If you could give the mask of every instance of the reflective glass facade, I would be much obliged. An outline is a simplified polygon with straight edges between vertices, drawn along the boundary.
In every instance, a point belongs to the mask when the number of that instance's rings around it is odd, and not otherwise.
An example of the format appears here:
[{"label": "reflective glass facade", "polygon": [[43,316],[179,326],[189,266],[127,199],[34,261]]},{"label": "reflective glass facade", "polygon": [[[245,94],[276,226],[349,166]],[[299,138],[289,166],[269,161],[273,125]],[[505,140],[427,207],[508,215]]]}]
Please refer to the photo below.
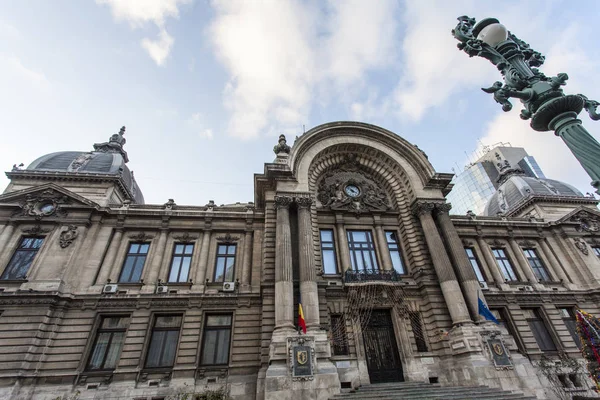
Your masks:
[{"label": "reflective glass facade", "polygon": [[470,166],[463,172],[454,178],[454,187],[451,192],[447,195],[447,199],[452,205],[451,214],[465,215],[468,210],[472,211],[476,214],[482,214],[488,201],[496,191],[492,181],[482,163],[477,163]]}]

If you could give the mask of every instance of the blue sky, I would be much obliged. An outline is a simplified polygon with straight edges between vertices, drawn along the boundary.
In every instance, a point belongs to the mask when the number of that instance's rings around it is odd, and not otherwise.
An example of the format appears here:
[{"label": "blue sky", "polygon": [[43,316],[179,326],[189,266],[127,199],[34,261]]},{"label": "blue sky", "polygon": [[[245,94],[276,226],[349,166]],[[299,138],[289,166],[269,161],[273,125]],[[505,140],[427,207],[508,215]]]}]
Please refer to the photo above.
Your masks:
[{"label": "blue sky", "polygon": [[[70,150],[90,151],[94,142],[103,142],[125,124],[129,161],[148,203],[163,203],[173,197],[178,204],[206,204],[211,198],[218,204],[253,200],[253,174],[263,172],[263,163],[274,160],[272,148],[281,132],[287,134],[290,145],[303,129],[338,120],[357,120],[385,127],[421,147],[439,172],[460,171],[478,146],[502,141],[525,147],[536,158],[548,177],[567,181],[585,192],[590,191],[589,179],[557,136],[532,131],[518,116],[519,104],[508,114],[479,88],[489,86],[501,76],[488,61],[469,57],[456,49],[456,41],[450,33],[459,15],[498,17],[510,30],[546,56],[545,74],[568,73],[570,78],[565,90],[600,100],[600,59],[595,28],[600,18],[600,4],[596,1],[406,1],[257,1],[148,0],[46,1],[21,0],[0,4],[0,126],[3,132],[0,158],[4,171],[21,162],[28,164],[37,157],[53,151]],[[586,127],[598,140],[600,126],[581,114]],[[2,176],[0,187],[9,182]]]}]

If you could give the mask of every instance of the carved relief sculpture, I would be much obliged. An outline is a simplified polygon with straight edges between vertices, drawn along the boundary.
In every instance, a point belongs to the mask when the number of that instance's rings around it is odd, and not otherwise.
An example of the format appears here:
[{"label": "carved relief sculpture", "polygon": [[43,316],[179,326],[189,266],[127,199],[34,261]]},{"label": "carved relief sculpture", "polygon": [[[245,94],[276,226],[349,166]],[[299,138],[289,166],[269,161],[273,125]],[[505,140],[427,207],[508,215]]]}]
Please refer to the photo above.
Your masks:
[{"label": "carved relief sculpture", "polygon": [[587,245],[584,241],[579,238],[575,238],[574,241],[575,246],[585,255],[587,256],[589,253],[589,251]]},{"label": "carved relief sculpture", "polygon": [[77,226],[71,225],[69,225],[67,230],[61,232],[59,239],[59,243],[61,248],[65,248],[69,246],[77,237],[78,235]]},{"label": "carved relief sculpture", "polygon": [[38,194],[28,194],[25,199],[21,204],[21,209],[15,215],[31,216],[38,220],[42,219],[44,217],[53,216],[64,217],[69,213],[60,207],[60,204],[64,204],[69,202],[69,198],[56,190],[48,189]]},{"label": "carved relief sculpture", "polygon": [[596,232],[600,231],[600,225],[598,216],[588,212],[584,211],[580,211],[571,217],[570,221],[579,223],[579,225],[576,229],[581,232],[581,231],[592,232]]}]

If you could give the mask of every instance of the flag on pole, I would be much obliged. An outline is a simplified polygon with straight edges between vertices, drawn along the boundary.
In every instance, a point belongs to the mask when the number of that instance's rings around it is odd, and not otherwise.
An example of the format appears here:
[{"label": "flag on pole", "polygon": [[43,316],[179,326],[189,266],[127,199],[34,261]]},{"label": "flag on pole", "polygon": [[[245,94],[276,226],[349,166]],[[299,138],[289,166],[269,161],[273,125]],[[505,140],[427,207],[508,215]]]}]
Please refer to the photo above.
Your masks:
[{"label": "flag on pole", "polygon": [[298,327],[301,328],[303,333],[306,334],[306,325],[304,317],[303,310],[301,302],[301,300],[300,298],[298,305]]},{"label": "flag on pole", "polygon": [[499,322],[496,318],[481,299],[482,298],[478,298],[478,311],[479,315],[483,316],[485,319],[493,322],[497,324],[499,324]]}]

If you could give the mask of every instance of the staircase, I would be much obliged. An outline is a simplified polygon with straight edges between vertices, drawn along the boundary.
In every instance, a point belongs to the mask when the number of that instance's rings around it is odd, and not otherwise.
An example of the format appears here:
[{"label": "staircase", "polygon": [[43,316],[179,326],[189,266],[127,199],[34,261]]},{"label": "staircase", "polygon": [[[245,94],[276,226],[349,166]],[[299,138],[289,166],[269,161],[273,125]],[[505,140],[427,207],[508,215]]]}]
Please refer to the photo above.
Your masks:
[{"label": "staircase", "polygon": [[507,400],[511,399],[520,400],[536,399],[536,397],[526,396],[522,394],[516,394],[496,388],[492,388],[485,386],[443,387],[438,384],[432,384],[412,382],[406,382],[404,383],[390,383],[366,385],[350,391],[333,396],[329,400],[399,400],[403,399],[418,400],[442,400],[459,399],[464,400],[468,399],[479,400]]}]

